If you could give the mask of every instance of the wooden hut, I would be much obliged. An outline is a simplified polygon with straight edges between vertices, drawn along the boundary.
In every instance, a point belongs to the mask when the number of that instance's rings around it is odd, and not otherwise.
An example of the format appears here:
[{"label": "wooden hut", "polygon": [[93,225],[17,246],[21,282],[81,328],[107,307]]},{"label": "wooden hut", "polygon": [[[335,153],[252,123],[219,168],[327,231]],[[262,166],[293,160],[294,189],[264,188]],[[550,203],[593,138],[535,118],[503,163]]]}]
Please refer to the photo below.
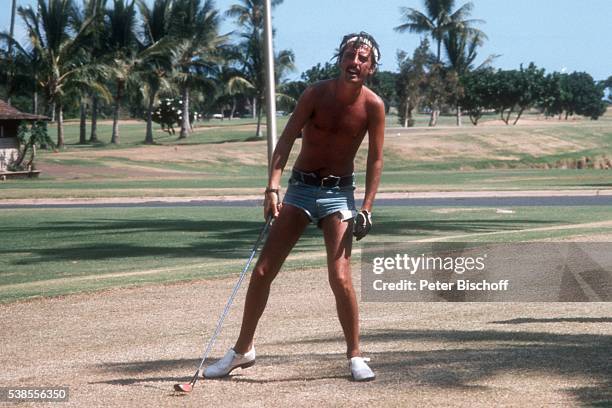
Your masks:
[{"label": "wooden hut", "polygon": [[48,120],[47,117],[21,112],[14,107],[9,105],[4,101],[0,99],[0,173],[7,171],[7,167],[17,159],[19,154],[19,142],[17,137],[17,133],[19,126],[22,121],[31,121]]}]

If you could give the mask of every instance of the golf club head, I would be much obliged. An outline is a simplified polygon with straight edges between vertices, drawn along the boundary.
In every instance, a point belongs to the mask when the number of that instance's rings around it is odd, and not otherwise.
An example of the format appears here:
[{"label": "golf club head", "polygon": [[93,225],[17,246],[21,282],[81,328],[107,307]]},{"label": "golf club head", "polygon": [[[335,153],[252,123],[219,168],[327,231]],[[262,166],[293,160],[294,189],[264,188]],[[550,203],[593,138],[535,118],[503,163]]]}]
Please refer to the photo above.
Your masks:
[{"label": "golf club head", "polygon": [[185,383],[183,384],[175,384],[174,386],[174,390],[178,392],[182,392],[187,393],[191,392],[193,388],[193,384],[191,383]]}]

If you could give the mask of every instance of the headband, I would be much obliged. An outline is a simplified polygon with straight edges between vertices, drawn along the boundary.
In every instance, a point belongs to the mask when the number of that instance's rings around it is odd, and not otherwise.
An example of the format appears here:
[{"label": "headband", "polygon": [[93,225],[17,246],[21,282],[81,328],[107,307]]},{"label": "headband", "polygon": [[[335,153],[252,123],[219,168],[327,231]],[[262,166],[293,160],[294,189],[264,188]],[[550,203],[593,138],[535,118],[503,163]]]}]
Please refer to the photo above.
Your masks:
[{"label": "headband", "polygon": [[358,42],[359,44],[363,44],[369,47],[373,53],[374,54],[375,62],[379,62],[379,54],[378,50],[373,44],[370,40],[362,36],[357,36],[352,37],[347,40],[345,44],[347,45],[353,42],[359,41]]}]

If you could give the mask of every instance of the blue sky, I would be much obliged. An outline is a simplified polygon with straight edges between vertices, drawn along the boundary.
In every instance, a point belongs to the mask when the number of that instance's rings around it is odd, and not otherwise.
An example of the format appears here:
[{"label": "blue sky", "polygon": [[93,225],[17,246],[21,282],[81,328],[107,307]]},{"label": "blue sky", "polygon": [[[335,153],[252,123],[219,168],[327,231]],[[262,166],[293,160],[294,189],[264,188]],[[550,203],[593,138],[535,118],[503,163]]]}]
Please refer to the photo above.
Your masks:
[{"label": "blue sky", "polygon": [[[487,21],[480,28],[486,32],[490,40],[479,51],[479,61],[492,54],[500,54],[493,64],[497,68],[512,69],[532,61],[548,71],[586,71],[596,79],[604,79],[612,75],[612,56],[609,33],[612,14],[612,0],[591,0],[584,2],[573,0],[473,0],[474,7],[473,17]],[[285,0],[273,13],[274,23],[277,33],[274,44],[277,49],[291,49],[295,52],[298,71],[294,76],[319,62],[329,61],[343,34],[364,30],[374,35],[381,47],[383,70],[397,70],[396,52],[400,49],[412,52],[421,40],[417,34],[398,34],[392,29],[401,23],[399,10],[401,6],[422,9],[422,0],[384,0],[377,2],[370,0]],[[0,11],[0,29],[8,29],[10,15],[9,0],[0,0],[5,7]],[[237,0],[216,0],[217,7],[223,12]],[[237,28],[229,21],[223,24],[223,32]],[[33,4],[35,0],[18,0],[20,5]],[[457,5],[462,5],[466,1],[457,1]]]}]

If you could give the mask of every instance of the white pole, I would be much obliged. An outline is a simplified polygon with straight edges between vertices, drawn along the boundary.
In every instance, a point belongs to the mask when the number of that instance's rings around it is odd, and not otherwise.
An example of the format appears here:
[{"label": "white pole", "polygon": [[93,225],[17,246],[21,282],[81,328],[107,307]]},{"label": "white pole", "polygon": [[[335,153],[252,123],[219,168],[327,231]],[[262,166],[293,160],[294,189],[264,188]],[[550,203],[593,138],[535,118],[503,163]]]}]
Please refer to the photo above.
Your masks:
[{"label": "white pole", "polygon": [[276,125],[276,114],[275,91],[274,62],[274,55],[272,39],[271,4],[271,0],[264,0],[264,17],[265,23],[264,27],[265,49],[266,107],[267,115],[267,138],[268,160],[268,171],[271,172],[271,165],[272,155],[277,142]]}]

